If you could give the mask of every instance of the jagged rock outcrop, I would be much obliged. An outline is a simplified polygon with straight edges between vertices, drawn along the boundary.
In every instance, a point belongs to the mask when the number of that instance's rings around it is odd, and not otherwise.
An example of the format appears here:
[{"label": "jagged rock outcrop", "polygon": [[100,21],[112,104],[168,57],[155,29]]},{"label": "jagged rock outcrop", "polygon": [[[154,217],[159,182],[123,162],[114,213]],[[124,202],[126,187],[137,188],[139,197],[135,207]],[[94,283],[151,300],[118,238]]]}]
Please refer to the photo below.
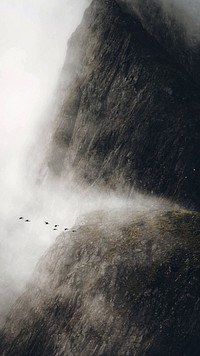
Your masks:
[{"label": "jagged rock outcrop", "polygon": [[63,71],[64,79],[70,72],[70,76],[62,86],[63,103],[58,116],[52,148],[49,157],[49,167],[59,175],[62,170],[64,175],[73,168],[75,175],[80,180],[99,185],[104,185],[114,189],[125,187],[129,189],[134,188],[169,197],[196,209],[200,209],[200,119],[200,99],[198,87],[187,73],[163,48],[157,41],[146,32],[138,19],[122,12],[116,1],[94,0],[86,12],[82,23],[73,35],[69,43],[67,56]]},{"label": "jagged rock outcrop", "polygon": [[116,211],[111,213],[105,212],[96,212],[82,220],[76,227],[76,232],[62,233],[54,245],[41,260],[34,278],[25,291],[14,306],[0,335],[0,354],[6,356],[76,356],[101,355],[184,356],[197,356],[200,352],[200,297],[200,266],[199,262],[200,246],[200,214],[184,211],[149,211],[144,218],[144,213],[135,214],[130,211]]}]

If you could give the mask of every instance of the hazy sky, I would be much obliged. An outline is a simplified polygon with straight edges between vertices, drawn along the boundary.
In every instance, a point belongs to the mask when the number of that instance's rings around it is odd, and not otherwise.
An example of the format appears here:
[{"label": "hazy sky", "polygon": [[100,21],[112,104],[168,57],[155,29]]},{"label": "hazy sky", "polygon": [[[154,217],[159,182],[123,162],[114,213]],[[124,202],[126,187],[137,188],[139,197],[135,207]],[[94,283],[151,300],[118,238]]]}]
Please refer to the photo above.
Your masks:
[{"label": "hazy sky", "polygon": [[[27,151],[30,147],[30,142],[35,142],[38,127],[42,124],[43,112],[52,99],[52,95],[57,83],[58,77],[64,61],[67,47],[67,40],[80,22],[85,8],[90,4],[91,0],[0,0],[0,194],[1,198],[0,203],[0,325],[11,303],[24,287],[32,272],[36,262],[40,256],[55,239],[58,234],[66,227],[71,227],[78,216],[92,210],[121,208],[127,205],[127,201],[113,194],[95,192],[89,193],[82,188],[69,186],[67,190],[56,182],[51,186],[43,186],[39,188],[26,181],[24,167],[34,164],[31,154],[27,157]],[[160,202],[155,199],[144,198],[137,194],[134,200],[129,203],[137,210],[150,209],[155,206],[159,208]],[[30,218],[32,223],[28,224],[18,220],[21,214],[26,218]],[[52,224],[59,224],[59,230],[54,232]],[[46,219],[52,223],[49,227],[43,223]]]},{"label": "hazy sky", "polygon": [[7,185],[9,181],[14,190],[21,180],[20,166],[25,154],[25,147],[32,140],[42,112],[48,105],[51,99],[52,92],[57,82],[58,75],[64,61],[67,45],[67,41],[73,31],[81,20],[85,7],[89,4],[89,0],[0,0],[0,96],[1,100],[0,109],[0,180],[1,186],[5,184],[4,193],[7,193]]},{"label": "hazy sky", "polygon": [[40,113],[42,108],[46,105],[52,90],[56,83],[56,78],[64,60],[67,44],[67,40],[78,24],[83,14],[83,11],[89,1],[83,0],[0,0],[0,7],[0,89],[1,105],[0,109],[1,121],[1,135],[0,140],[2,146],[0,152],[4,155],[8,140],[12,138],[12,143],[18,144],[19,136],[24,140],[23,131],[24,129],[27,136],[34,126],[36,116]]},{"label": "hazy sky", "polygon": [[[64,62],[67,46],[67,40],[80,22],[84,11],[91,0],[0,0],[0,150],[0,193],[1,197],[0,206],[0,320],[9,305],[9,299],[21,290],[28,278],[38,257],[54,239],[55,235],[52,231],[52,227],[45,231],[44,220],[48,219],[71,226],[76,216],[76,206],[72,208],[74,214],[70,214],[70,208],[76,200],[73,195],[68,196],[68,205],[64,202],[63,194],[59,194],[59,187],[57,193],[49,194],[47,189],[41,192],[36,190],[31,183],[26,181],[24,168],[27,159],[33,164],[31,155],[27,158],[27,150],[30,146],[30,141],[34,142],[35,135],[42,119],[42,113],[51,101],[53,91],[57,83],[59,73]],[[32,225],[19,224],[19,214],[26,214],[26,218],[32,218]]]}]

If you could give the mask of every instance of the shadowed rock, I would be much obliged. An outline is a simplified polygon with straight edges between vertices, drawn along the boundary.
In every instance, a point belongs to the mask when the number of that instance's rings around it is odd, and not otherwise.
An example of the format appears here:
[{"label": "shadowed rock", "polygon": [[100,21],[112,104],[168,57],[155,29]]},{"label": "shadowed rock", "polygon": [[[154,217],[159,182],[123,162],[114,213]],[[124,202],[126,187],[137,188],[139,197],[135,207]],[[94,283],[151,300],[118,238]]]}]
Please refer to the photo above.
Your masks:
[{"label": "shadowed rock", "polygon": [[84,225],[76,226],[77,233],[60,235],[55,244],[40,261],[34,277],[21,297],[14,306],[1,333],[0,354],[8,356],[75,355],[85,356],[92,355],[127,355],[198,356],[200,351],[199,333],[200,329],[200,267],[199,263],[200,245],[200,214],[183,211],[159,212],[148,212],[144,219],[144,214],[133,214],[130,210],[110,213],[96,212],[87,217]]},{"label": "shadowed rock", "polygon": [[86,12],[82,23],[69,41],[67,57],[63,70],[63,75],[70,72],[70,78],[66,83],[65,92],[62,88],[63,102],[56,123],[56,127],[51,151],[48,158],[49,167],[54,173],[66,175],[73,170],[76,179],[101,186],[106,186],[112,189],[126,189],[130,192],[133,187],[140,190],[162,195],[175,199],[191,208],[200,209],[200,102],[199,89],[184,68],[179,65],[158,42],[145,31],[138,19],[123,13],[115,1],[95,0]]},{"label": "shadowed rock", "polygon": [[[8,356],[50,356],[126,355],[141,356],[198,356],[200,352],[200,266],[199,262],[200,248],[200,214],[183,210],[162,210],[137,213],[130,211],[96,212],[88,216],[71,230],[60,235],[55,243],[41,260],[32,279],[25,292],[14,305],[0,334],[0,354]],[[137,189],[149,191],[175,199],[189,206],[200,208],[199,170],[200,166],[200,106],[199,93],[191,71],[179,65],[157,41],[146,32],[138,19],[124,13],[113,0],[94,0],[84,17],[83,21],[70,40],[67,58],[63,70],[63,77],[71,76],[62,82],[62,104],[56,122],[56,127],[48,162],[50,169],[56,174],[65,176],[72,170],[79,181],[115,189]]]},{"label": "shadowed rock", "polygon": [[[186,6],[186,2],[182,1],[162,0],[115,0],[122,8],[125,11],[140,19],[143,26],[160,44],[174,59],[174,61],[183,67],[192,77],[199,87],[200,78],[200,74],[199,70],[200,66],[200,38],[199,34],[200,26],[199,16],[200,10],[200,4],[194,0]],[[194,8],[196,8],[196,12],[194,12]],[[189,10],[193,7],[192,11]]]}]

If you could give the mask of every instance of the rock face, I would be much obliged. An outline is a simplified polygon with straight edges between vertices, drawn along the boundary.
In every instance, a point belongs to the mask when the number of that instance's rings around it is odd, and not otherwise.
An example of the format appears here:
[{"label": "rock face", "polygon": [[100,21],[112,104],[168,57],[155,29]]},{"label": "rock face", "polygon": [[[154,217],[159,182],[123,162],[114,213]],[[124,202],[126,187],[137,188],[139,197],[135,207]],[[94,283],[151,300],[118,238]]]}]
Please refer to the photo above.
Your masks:
[{"label": "rock face", "polygon": [[76,232],[71,231],[58,237],[57,242],[40,261],[34,278],[13,308],[1,333],[0,354],[8,356],[30,356],[57,355],[75,356],[102,355],[183,356],[197,356],[200,352],[199,334],[200,330],[200,267],[199,263],[200,245],[200,214],[183,211],[159,212],[150,212],[145,216],[141,214],[134,215],[131,211],[120,211],[111,213],[95,212],[76,226]]},{"label": "rock face", "polygon": [[199,31],[200,27],[199,16],[200,8],[198,2],[196,6],[196,12],[189,10],[193,7],[195,7],[195,0],[190,5],[183,1],[169,0],[116,0],[120,5],[124,11],[134,15],[137,14],[141,21],[144,27],[161,45],[174,58],[176,62],[183,66],[197,84],[199,87],[200,77],[199,71],[200,63],[200,42]]},{"label": "rock face", "polygon": [[94,184],[107,186],[114,189],[125,187],[129,190],[133,187],[142,190],[169,197],[196,209],[200,209],[200,119],[200,101],[199,90],[194,82],[184,69],[172,59],[159,43],[144,30],[139,20],[123,12],[115,1],[100,1],[94,0],[85,14],[83,21],[70,40],[66,62],[63,71],[63,79],[70,73],[70,77],[62,85],[63,102],[58,115],[52,147],[49,157],[49,167],[57,174],[66,174],[72,168],[79,179]]},{"label": "rock face", "polygon": [[[59,236],[55,244],[40,261],[34,276],[24,293],[13,307],[0,334],[0,355],[9,356],[110,356],[198,356],[200,352],[200,266],[199,262],[200,248],[200,213],[173,209],[169,210],[164,209],[138,213],[128,210],[96,212],[81,220],[74,229]],[[53,173],[65,177],[70,170],[79,181],[116,190],[121,189],[130,191],[134,188],[166,196],[191,207],[200,208],[200,119],[200,99],[198,87],[195,82],[192,69],[169,55],[169,48],[160,44],[148,24],[124,12],[114,0],[94,0],[86,12],[82,23],[71,38],[60,85],[62,103],[57,117],[48,164]]]}]

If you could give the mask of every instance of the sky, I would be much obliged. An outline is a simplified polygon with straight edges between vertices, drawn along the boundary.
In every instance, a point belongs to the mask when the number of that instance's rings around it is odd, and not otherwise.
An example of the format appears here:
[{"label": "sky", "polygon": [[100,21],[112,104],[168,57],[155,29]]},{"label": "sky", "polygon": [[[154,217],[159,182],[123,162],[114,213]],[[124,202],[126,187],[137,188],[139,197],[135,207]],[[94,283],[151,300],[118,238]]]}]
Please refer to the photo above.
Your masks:
[{"label": "sky", "polygon": [[[38,146],[38,134],[43,126],[43,120],[47,120],[46,113],[53,100],[59,77],[66,56],[67,46],[67,41],[80,22],[85,9],[89,4],[91,0],[0,0],[0,115],[0,270],[0,327],[10,307],[23,290],[29,280],[40,257],[45,253],[49,246],[55,242],[57,237],[66,227],[70,229],[76,222],[77,218],[94,210],[123,208],[133,204],[112,193],[106,194],[95,191],[88,193],[87,188],[70,185],[66,189],[66,184],[56,180],[37,186],[28,173],[29,167],[34,166],[35,151],[34,142],[39,155],[43,151],[43,147]],[[133,205],[136,210],[149,209],[154,203],[158,207],[160,203],[153,200],[146,201],[137,194]],[[53,231],[55,223],[59,225],[58,230]],[[25,223],[25,219],[30,219],[30,223]],[[33,147],[34,154],[32,154],[31,147]],[[20,215],[25,218],[19,220]],[[44,221],[50,222],[47,226]]]},{"label": "sky", "polygon": [[[44,220],[49,219],[53,223],[60,223],[62,230],[66,224],[70,227],[75,221],[77,208],[75,201],[76,192],[68,197],[68,201],[73,205],[73,213],[69,213],[70,205],[65,206],[62,193],[58,190],[56,194],[50,195],[47,188],[42,191],[36,189],[33,182],[26,182],[26,168],[33,164],[31,155],[26,154],[37,138],[37,134],[42,122],[43,114],[51,103],[61,70],[66,56],[67,42],[72,33],[80,22],[85,9],[89,4],[91,0],[0,0],[0,137],[0,193],[1,197],[0,206],[0,324],[11,303],[24,287],[38,259],[46,249],[55,239],[55,231],[50,227],[45,229]],[[18,219],[21,214],[32,219],[31,224],[20,223]],[[64,212],[59,214],[59,210]]]},{"label": "sky", "polygon": [[89,1],[85,0],[53,0],[49,1],[43,0],[0,0],[0,26],[1,30],[0,39],[0,88],[1,106],[0,110],[1,118],[1,134],[0,159],[6,163],[8,154],[12,155],[17,150],[21,149],[22,143],[26,143],[32,135],[37,123],[37,119],[48,103],[51,99],[51,95],[63,63],[67,47],[67,41],[81,19],[84,10]]},{"label": "sky", "polygon": [[[37,137],[38,131],[46,118],[46,112],[53,99],[59,76],[65,59],[67,48],[67,41],[80,22],[84,11],[92,0],[0,0],[0,145],[0,290],[0,326],[11,305],[23,290],[33,271],[38,260],[50,245],[55,241],[57,236],[65,227],[69,228],[73,226],[78,216],[99,209],[115,209],[130,206],[138,211],[162,207],[163,203],[153,198],[147,199],[138,194],[134,195],[136,200],[128,202],[115,194],[105,194],[94,191],[89,196],[83,188],[69,186],[68,190],[56,181],[45,186],[37,187],[33,181],[27,181],[27,171],[31,165],[35,164],[30,147],[38,144]],[[22,215],[26,219],[30,219],[30,224],[18,219]],[[53,230],[54,224],[59,224],[58,232]],[[50,225],[45,225],[45,220],[49,221]],[[42,148],[38,147],[38,154]]]}]

